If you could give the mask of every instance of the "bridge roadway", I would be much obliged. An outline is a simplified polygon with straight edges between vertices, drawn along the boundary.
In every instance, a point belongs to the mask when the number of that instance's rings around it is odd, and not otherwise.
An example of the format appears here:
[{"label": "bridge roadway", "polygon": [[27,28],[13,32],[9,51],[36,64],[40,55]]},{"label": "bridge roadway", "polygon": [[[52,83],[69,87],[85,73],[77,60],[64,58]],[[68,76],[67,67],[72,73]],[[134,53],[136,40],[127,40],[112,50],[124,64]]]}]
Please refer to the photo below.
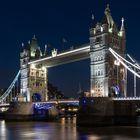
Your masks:
[{"label": "bridge roadway", "polygon": [[[51,100],[44,102],[32,102],[35,104],[45,104],[43,103],[47,104],[46,103],[50,104],[54,104],[65,103],[75,104],[79,104],[79,100],[77,99],[78,100],[74,99],[70,99],[72,100]],[[11,106],[10,105],[10,103],[3,103],[5,104],[0,104],[0,108],[3,107]]]},{"label": "bridge roadway", "polygon": [[89,44],[85,44],[77,48],[68,50],[60,53],[57,53],[54,57],[53,55],[44,57],[39,59],[33,60],[32,60],[27,64],[42,64],[44,66],[49,67],[47,68],[60,65],[69,63],[82,60],[87,59],[90,57],[89,52],[90,52],[90,48]]},{"label": "bridge roadway", "polygon": [[[65,100],[61,99],[63,100],[51,100],[44,102],[32,102],[34,103],[41,104],[46,103],[50,104],[48,103],[53,104],[66,103],[70,103],[71,105],[71,103],[75,104],[79,104],[79,100],[77,99],[71,99]],[[140,97],[118,97],[116,98],[112,98],[112,100],[140,100]],[[0,107],[6,107],[10,105],[10,103],[3,103],[5,104],[0,104]]]}]

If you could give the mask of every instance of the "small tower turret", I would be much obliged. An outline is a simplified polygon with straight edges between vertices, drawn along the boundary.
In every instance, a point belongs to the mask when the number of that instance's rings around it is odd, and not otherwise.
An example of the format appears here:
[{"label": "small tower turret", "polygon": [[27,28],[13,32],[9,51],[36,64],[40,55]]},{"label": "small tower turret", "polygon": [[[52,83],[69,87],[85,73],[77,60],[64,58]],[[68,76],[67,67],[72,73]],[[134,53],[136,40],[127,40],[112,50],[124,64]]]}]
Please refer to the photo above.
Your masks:
[{"label": "small tower turret", "polygon": [[44,54],[42,55],[46,56],[47,52],[47,44],[45,44]]},{"label": "small tower turret", "polygon": [[125,31],[124,22],[124,18],[122,16],[121,22],[121,26],[119,34],[119,36],[125,38]]},{"label": "small tower turret", "polygon": [[37,39],[35,36],[36,35],[34,35],[31,42],[30,47],[30,52],[31,50],[30,54],[31,52],[31,57],[35,57],[36,49],[38,48],[38,44]]}]

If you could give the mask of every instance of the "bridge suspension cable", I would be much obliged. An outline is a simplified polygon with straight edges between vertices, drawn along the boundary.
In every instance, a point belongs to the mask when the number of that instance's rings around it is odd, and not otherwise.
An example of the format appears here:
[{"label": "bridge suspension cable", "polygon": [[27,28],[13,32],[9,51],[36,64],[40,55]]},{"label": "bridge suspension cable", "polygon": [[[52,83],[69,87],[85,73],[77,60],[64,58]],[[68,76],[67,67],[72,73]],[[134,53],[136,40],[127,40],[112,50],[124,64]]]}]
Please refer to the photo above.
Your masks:
[{"label": "bridge suspension cable", "polygon": [[12,94],[12,90],[16,83],[20,74],[20,71],[19,71],[13,81],[8,88],[0,98],[0,103],[4,103],[3,102],[10,94]]},{"label": "bridge suspension cable", "polygon": [[132,73],[138,77],[139,78],[140,78],[140,74],[138,73],[134,70],[133,69],[133,68],[139,70],[140,70],[140,66],[138,66],[128,61],[121,56],[117,53],[111,48],[109,48],[109,50],[114,57],[127,69]]},{"label": "bridge suspension cable", "polygon": [[[136,61],[138,60],[136,60],[131,56],[128,54],[127,55],[129,59],[130,59],[132,63],[140,68],[140,66],[138,62]],[[137,87],[136,89],[137,83],[136,84],[137,80],[136,75],[134,75],[134,97],[138,96],[136,95],[137,93],[136,94]],[[140,73],[140,70],[137,70],[137,73]],[[134,68],[135,73],[136,71],[136,69]]]},{"label": "bridge suspension cable", "polygon": [[127,53],[128,58],[133,62],[131,63],[135,63],[133,64],[140,68],[140,66],[138,62],[131,56],[128,54]]}]

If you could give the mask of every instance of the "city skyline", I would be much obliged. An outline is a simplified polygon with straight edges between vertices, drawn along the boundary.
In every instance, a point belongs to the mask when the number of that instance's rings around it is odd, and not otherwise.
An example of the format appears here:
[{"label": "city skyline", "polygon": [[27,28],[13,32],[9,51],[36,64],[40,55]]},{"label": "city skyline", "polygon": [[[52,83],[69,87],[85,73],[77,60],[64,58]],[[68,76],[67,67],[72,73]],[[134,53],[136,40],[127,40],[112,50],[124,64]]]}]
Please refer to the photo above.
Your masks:
[{"label": "city skyline", "polygon": [[[40,46],[43,51],[45,44],[50,44],[51,48],[50,49],[56,48],[61,51],[64,47],[66,50],[73,46],[75,47],[83,44],[89,42],[89,29],[91,22],[91,15],[94,14],[95,22],[100,22],[102,19],[106,5],[109,3],[112,15],[119,28],[121,24],[121,19],[123,16],[125,20],[126,36],[127,42],[126,46],[127,52],[131,52],[132,56],[139,60],[139,48],[137,47],[139,43],[138,36],[140,28],[138,26],[140,21],[137,19],[139,16],[138,12],[137,12],[139,8],[138,3],[133,3],[133,6],[129,1],[126,6],[125,2],[120,1],[120,4],[118,1],[112,2],[112,3],[108,1],[103,3],[89,0],[88,2],[81,2],[80,6],[78,2],[71,1],[67,3],[67,2],[63,0],[59,2],[54,1],[50,1],[38,3],[31,1],[27,3],[24,0],[24,3],[16,1],[10,4],[2,3],[5,5],[1,9],[1,20],[2,18],[1,27],[1,39],[0,43],[2,51],[2,53],[0,57],[1,69],[0,75],[1,79],[0,83],[0,87],[8,87],[14,76],[18,72],[19,66],[19,58],[20,50],[22,47],[22,42],[27,44],[29,39],[30,41],[32,37],[35,34],[38,40]],[[79,82],[84,90],[89,90],[89,76],[90,78],[89,69],[89,61],[87,60],[66,65],[55,67],[49,70],[48,74],[51,83],[58,87],[66,95],[73,95],[78,93]],[[62,40],[64,37],[67,41],[63,47]],[[119,6],[119,11],[117,10]],[[75,8],[79,6],[79,8]],[[75,79],[73,78],[78,77]]]}]

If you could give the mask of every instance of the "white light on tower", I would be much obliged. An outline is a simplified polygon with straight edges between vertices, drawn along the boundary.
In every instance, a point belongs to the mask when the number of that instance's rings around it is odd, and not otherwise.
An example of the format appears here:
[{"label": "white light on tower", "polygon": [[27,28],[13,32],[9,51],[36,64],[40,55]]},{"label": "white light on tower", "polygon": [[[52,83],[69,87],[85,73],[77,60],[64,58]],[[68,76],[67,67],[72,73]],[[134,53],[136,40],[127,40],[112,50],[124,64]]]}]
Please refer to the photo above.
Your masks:
[{"label": "white light on tower", "polygon": [[121,63],[117,60],[115,60],[114,62],[114,66],[115,65],[119,66],[120,64]]},{"label": "white light on tower", "polygon": [[35,64],[31,64],[31,68],[34,69],[35,69]]},{"label": "white light on tower", "polygon": [[42,66],[42,70],[45,71],[46,71],[46,67],[44,66]]},{"label": "white light on tower", "polygon": [[94,94],[94,90],[92,88],[91,90],[91,94]]},{"label": "white light on tower", "polygon": [[101,32],[103,32],[103,27],[101,27]]}]

